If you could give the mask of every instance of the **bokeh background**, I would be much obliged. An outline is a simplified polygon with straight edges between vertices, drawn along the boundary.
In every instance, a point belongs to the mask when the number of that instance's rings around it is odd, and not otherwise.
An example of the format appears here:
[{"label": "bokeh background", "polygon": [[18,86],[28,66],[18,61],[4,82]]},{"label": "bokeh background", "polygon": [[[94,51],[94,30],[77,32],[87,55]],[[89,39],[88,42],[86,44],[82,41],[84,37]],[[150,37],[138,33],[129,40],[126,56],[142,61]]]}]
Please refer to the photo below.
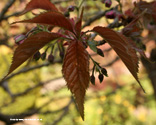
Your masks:
[{"label": "bokeh background", "polygon": [[[67,87],[62,75],[62,61],[58,54],[58,48],[55,49],[55,60],[53,64],[49,63],[48,60],[41,60],[35,61],[31,59],[26,62],[16,70],[3,82],[1,82],[0,91],[0,124],[11,124],[11,118],[38,119],[40,120],[26,120],[22,122],[15,121],[14,125],[66,125],[122,125],[120,124],[129,125],[152,125],[156,124],[156,103],[155,99],[156,81],[154,77],[156,78],[156,68],[155,64],[150,64],[142,58],[139,65],[139,74],[140,81],[146,92],[146,94],[144,93],[138,84],[115,53],[108,44],[106,44],[100,47],[104,52],[105,57],[103,58],[98,55],[88,48],[87,49],[94,59],[107,69],[109,77],[105,77],[101,84],[96,77],[96,84],[95,86],[91,84],[87,91],[85,99],[85,121],[82,120],[78,112],[71,94]],[[11,63],[13,53],[17,45],[15,44],[14,37],[20,34],[25,34],[34,27],[37,26],[34,24],[19,24],[11,25],[12,22],[30,18],[34,15],[30,12],[20,17],[15,16],[24,9],[29,0],[1,0],[0,3],[0,79],[2,79],[7,72]],[[113,8],[118,4],[117,0],[112,0],[112,4],[111,8],[107,8],[100,0],[87,0],[82,4],[85,8],[83,21],[84,31],[91,29],[95,26],[99,25],[102,26],[107,26],[113,22],[113,19],[107,19],[105,16],[105,12]],[[156,47],[155,43],[156,37],[156,28],[152,25],[153,27],[144,28],[142,34],[142,41],[146,46],[146,54],[150,59],[151,55],[155,59],[156,55],[155,49]],[[64,14],[71,5],[75,6],[79,6],[83,1],[63,0],[51,0]],[[131,0],[122,0],[121,3],[123,12],[128,9],[134,7]],[[76,10],[69,13],[71,18],[77,16]],[[113,29],[119,31],[124,27],[118,27]],[[90,61],[90,68],[91,70],[93,65]],[[43,10],[36,10],[33,12],[40,12]],[[95,40],[102,40],[98,36]],[[40,52],[40,53],[44,52],[44,47]],[[98,72],[94,75],[98,77]],[[153,55],[150,54],[153,52]]]}]

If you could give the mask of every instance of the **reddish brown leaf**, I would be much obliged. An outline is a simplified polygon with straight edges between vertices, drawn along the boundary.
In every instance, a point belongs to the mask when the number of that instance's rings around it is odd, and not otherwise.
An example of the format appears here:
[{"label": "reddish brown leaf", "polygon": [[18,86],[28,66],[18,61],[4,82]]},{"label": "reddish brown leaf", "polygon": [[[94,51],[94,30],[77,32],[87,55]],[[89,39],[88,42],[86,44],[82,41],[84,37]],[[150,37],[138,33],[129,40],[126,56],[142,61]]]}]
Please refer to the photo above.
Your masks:
[{"label": "reddish brown leaf", "polygon": [[22,13],[20,15],[27,13],[27,12],[32,10],[35,9],[41,9],[53,11],[58,11],[58,9],[54,6],[56,5],[52,4],[49,0],[31,0],[26,6],[26,7]]},{"label": "reddish brown leaf", "polygon": [[141,29],[140,28],[138,24],[137,23],[141,17],[142,17],[144,13],[142,13],[136,17],[134,17],[136,18],[132,20],[134,21],[132,21],[122,29],[122,34],[127,35],[125,36],[129,36],[133,33],[136,32],[140,32]]},{"label": "reddish brown leaf", "polygon": [[83,12],[84,8],[82,8],[81,15],[80,14],[80,19],[76,22],[75,27],[76,32],[78,36],[79,36],[81,32],[82,20],[83,16]]},{"label": "reddish brown leaf", "polygon": [[83,120],[84,118],[84,98],[86,90],[89,84],[89,57],[87,51],[86,51],[84,46],[82,42],[78,41],[72,41],[69,46],[66,52],[65,58],[64,59],[63,68],[62,73],[63,71],[63,75],[67,83],[67,85],[70,90],[74,95],[79,111],[82,118]]},{"label": "reddish brown leaf", "polygon": [[[115,51],[124,63],[134,77],[140,85],[142,87],[138,79],[137,73],[138,71],[138,58],[135,50],[129,42],[126,37],[108,28],[102,27],[96,27],[92,30],[96,32],[104,38],[110,45]],[[143,87],[142,89],[144,90]]]},{"label": "reddish brown leaf", "polygon": [[131,45],[136,51],[137,52],[142,56],[148,61],[151,63],[155,63],[153,62],[148,58],[147,57],[143,49],[138,48],[135,42],[134,43],[131,39],[127,38],[129,43],[131,44]]},{"label": "reddish brown leaf", "polygon": [[12,24],[17,23],[35,23],[45,25],[49,25],[61,27],[71,31],[73,31],[72,25],[71,24],[69,20],[62,14],[58,12],[52,11],[48,12],[46,12],[41,14],[37,16],[32,19],[31,19],[20,21],[15,22]]},{"label": "reddish brown leaf", "polygon": [[149,2],[143,1],[141,1],[137,3],[136,6],[139,10],[141,14],[146,8],[145,16],[144,14],[144,20],[150,20],[152,16],[153,18],[153,19],[156,23],[156,10],[155,5],[156,7],[156,1]]},{"label": "reddish brown leaf", "polygon": [[154,2],[153,7],[152,16],[156,24],[156,2]]},{"label": "reddish brown leaf", "polygon": [[17,68],[29,58],[40,49],[49,42],[53,40],[58,38],[60,36],[55,33],[41,32],[39,33],[34,35],[28,38],[21,44],[17,47],[14,53],[13,60],[10,68],[8,74],[4,77],[6,77]]}]

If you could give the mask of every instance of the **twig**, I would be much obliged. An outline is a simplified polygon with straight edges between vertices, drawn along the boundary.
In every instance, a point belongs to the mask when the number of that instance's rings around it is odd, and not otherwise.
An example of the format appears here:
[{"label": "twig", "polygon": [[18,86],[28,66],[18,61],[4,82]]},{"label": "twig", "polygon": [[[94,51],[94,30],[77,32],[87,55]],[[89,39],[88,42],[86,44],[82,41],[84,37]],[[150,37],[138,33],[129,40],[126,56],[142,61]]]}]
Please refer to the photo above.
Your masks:
[{"label": "twig", "polygon": [[63,78],[61,77],[57,77],[59,78],[55,78],[44,82],[40,82],[36,85],[32,87],[27,89],[23,92],[11,95],[14,97],[14,98],[20,96],[27,94],[27,93],[36,88],[42,86],[51,82],[58,79]]},{"label": "twig", "polygon": [[68,112],[70,104],[74,101],[73,100],[71,97],[71,99],[67,105],[64,109],[64,111],[59,118],[55,120],[52,124],[52,125],[56,125],[57,123],[61,121]]},{"label": "twig", "polygon": [[94,17],[90,18],[83,26],[83,28],[90,25],[90,24],[99,19],[103,17],[104,15],[105,17],[106,12],[110,11],[112,9],[100,12],[97,12]]},{"label": "twig", "polygon": [[[7,20],[9,18],[13,16],[16,16],[20,14],[22,12],[20,11],[21,12],[16,12],[12,14],[5,16],[5,14],[8,10],[13,4],[16,0],[10,0],[10,1],[4,8],[0,14],[0,22],[3,20]],[[73,0],[59,0],[61,1],[56,1],[52,3],[55,4],[59,4],[63,2],[69,2]]]},{"label": "twig", "polygon": [[110,66],[120,59],[118,56],[117,57],[107,64],[100,66],[103,67],[109,67]]},{"label": "twig", "polygon": [[59,1],[54,1],[53,4],[59,4],[63,2],[69,2],[74,0],[61,0]]},{"label": "twig", "polygon": [[[26,68],[24,68],[17,72],[12,74],[2,81],[0,81],[0,84],[2,84],[2,82],[3,82],[10,79],[15,76],[20,74],[28,72],[32,70],[39,69],[39,68],[51,65],[51,63],[47,62],[46,63],[39,65]],[[62,62],[61,58],[60,60],[55,60],[53,64],[56,63],[62,63]]]},{"label": "twig", "polygon": [[[40,110],[49,104],[56,99],[53,98],[49,100],[49,101],[38,108],[34,109],[30,111],[27,111],[23,113],[15,114],[11,115],[7,115],[0,113],[0,120],[5,122],[7,124],[11,124],[19,122],[18,120],[10,120],[10,118],[15,119],[22,119],[26,117],[31,116],[34,114],[39,113],[41,113]],[[70,105],[73,101],[73,99],[71,99],[68,104],[64,107],[58,110],[59,111],[60,110],[64,110],[63,114],[59,117],[60,121],[65,115],[66,113],[67,115],[68,109]],[[57,111],[53,111],[51,113],[55,112]],[[56,121],[57,123],[58,118]]]},{"label": "twig", "polygon": [[[5,16],[4,16],[2,20],[6,20],[11,17],[14,16],[16,16],[20,14],[22,12],[20,11],[21,12],[16,12],[12,14]],[[1,21],[1,20],[0,19],[0,21]]]},{"label": "twig", "polygon": [[0,23],[2,21],[5,14],[12,5],[14,4],[15,0],[10,0],[3,9],[0,14]]}]

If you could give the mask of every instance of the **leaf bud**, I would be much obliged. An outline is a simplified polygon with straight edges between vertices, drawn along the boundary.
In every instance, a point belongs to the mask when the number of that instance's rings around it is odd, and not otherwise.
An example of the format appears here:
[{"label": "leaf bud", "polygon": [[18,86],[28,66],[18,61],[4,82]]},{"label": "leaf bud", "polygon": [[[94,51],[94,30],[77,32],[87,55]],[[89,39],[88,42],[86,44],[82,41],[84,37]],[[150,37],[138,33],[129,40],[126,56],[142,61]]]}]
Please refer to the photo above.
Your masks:
[{"label": "leaf bud", "polygon": [[91,83],[94,85],[95,85],[95,76],[93,74],[90,78]]},{"label": "leaf bud", "polygon": [[103,57],[104,57],[103,51],[101,49],[97,48],[97,54],[98,54]]},{"label": "leaf bud", "polygon": [[72,6],[72,5],[68,7],[68,11],[71,12],[73,12],[75,10],[75,6]]},{"label": "leaf bud", "polygon": [[23,43],[25,38],[26,38],[26,36],[22,34],[18,35],[14,37],[15,43],[19,45]]},{"label": "leaf bud", "polygon": [[98,79],[99,77],[100,84],[102,82],[104,77],[103,74],[99,74]]},{"label": "leaf bud", "polygon": [[110,19],[114,19],[116,16],[116,12],[113,10],[110,11],[105,14],[106,18]]},{"label": "leaf bud", "polygon": [[59,54],[62,59],[64,58],[64,52],[62,51],[61,50]]},{"label": "leaf bud", "polygon": [[66,17],[70,17],[70,15],[69,11],[68,11],[64,13],[65,18]]},{"label": "leaf bud", "polygon": [[45,52],[41,54],[41,59],[44,60],[46,59],[46,52]]},{"label": "leaf bud", "polygon": [[55,62],[54,61],[54,57],[51,53],[48,57],[48,61],[51,63]]},{"label": "leaf bud", "polygon": [[40,59],[41,55],[39,51],[38,51],[34,54],[33,59],[37,61],[38,60]]},{"label": "leaf bud", "polygon": [[105,68],[102,68],[101,71],[103,75],[108,76],[107,71]]},{"label": "leaf bud", "polygon": [[146,50],[146,45],[144,43],[142,46],[143,50]]},{"label": "leaf bud", "polygon": [[102,40],[97,42],[97,46],[104,45],[106,42],[106,40]]},{"label": "leaf bud", "polygon": [[109,8],[112,4],[112,1],[110,0],[105,0],[105,6]]}]

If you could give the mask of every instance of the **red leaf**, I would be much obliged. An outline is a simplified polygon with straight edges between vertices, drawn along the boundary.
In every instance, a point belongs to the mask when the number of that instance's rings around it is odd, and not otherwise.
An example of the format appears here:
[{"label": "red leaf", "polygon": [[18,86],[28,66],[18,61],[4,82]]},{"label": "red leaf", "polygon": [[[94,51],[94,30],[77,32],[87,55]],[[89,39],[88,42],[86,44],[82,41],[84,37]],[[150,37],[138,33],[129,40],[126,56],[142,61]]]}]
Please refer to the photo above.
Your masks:
[{"label": "red leaf", "polygon": [[81,32],[82,20],[83,16],[83,12],[84,8],[82,8],[81,15],[80,14],[80,19],[76,22],[75,27],[76,32],[78,36],[79,36]]},{"label": "red leaf", "polygon": [[154,1],[153,8],[152,16],[155,22],[156,22],[156,1],[155,3]]},{"label": "red leaf", "polygon": [[52,11],[48,12],[46,12],[41,14],[37,16],[32,19],[20,21],[15,22],[12,24],[19,23],[35,23],[45,25],[49,25],[61,27],[71,31],[73,31],[73,30],[72,26],[70,22],[66,17],[65,19],[64,15],[58,12]]},{"label": "red leaf", "polygon": [[129,43],[130,43],[135,50],[148,61],[151,63],[155,63],[153,62],[148,58],[147,57],[143,49],[138,48],[135,42],[134,42],[130,39],[127,38]]},{"label": "red leaf", "polygon": [[[108,28],[102,27],[94,27],[93,31],[97,32],[100,35],[106,40],[115,51],[124,63],[129,70],[136,80],[140,85],[142,87],[140,83],[137,75],[138,69],[138,58],[135,50],[129,42],[126,37],[121,34],[118,33]],[[143,87],[142,89],[144,90]]]},{"label": "red leaf", "polygon": [[28,12],[29,11],[33,10],[34,9],[41,9],[53,11],[58,11],[58,9],[54,6],[56,5],[52,4],[49,0],[31,0],[26,6],[26,7],[22,13],[19,15],[22,15]]},{"label": "red leaf", "polygon": [[155,5],[156,7],[156,1],[149,2],[143,1],[141,1],[137,3],[136,6],[140,11],[141,12],[143,12],[146,8],[146,14],[144,18],[144,20],[149,20],[146,18],[149,18],[150,20],[151,15],[156,23],[156,10]]},{"label": "red leaf", "polygon": [[137,32],[139,33],[140,32],[140,28],[137,23],[142,16],[143,16],[144,12],[142,13],[136,17],[134,17],[136,18],[132,20],[134,21],[132,21],[122,29],[122,34],[124,34],[126,36],[130,36],[132,33]]},{"label": "red leaf", "polygon": [[71,92],[74,94],[79,111],[82,118],[84,121],[84,98],[86,90],[89,84],[89,57],[87,51],[86,51],[84,46],[82,42],[78,41],[72,41],[69,46],[66,52],[66,54],[64,59],[63,68],[62,73],[63,71],[63,75],[67,83],[67,85]]},{"label": "red leaf", "polygon": [[17,68],[22,64],[29,58],[45,45],[49,42],[55,39],[60,38],[58,37],[60,36],[55,33],[41,32],[39,33],[34,35],[28,38],[21,44],[17,47],[14,53],[13,60],[10,68],[8,74],[4,77],[6,77]]}]

